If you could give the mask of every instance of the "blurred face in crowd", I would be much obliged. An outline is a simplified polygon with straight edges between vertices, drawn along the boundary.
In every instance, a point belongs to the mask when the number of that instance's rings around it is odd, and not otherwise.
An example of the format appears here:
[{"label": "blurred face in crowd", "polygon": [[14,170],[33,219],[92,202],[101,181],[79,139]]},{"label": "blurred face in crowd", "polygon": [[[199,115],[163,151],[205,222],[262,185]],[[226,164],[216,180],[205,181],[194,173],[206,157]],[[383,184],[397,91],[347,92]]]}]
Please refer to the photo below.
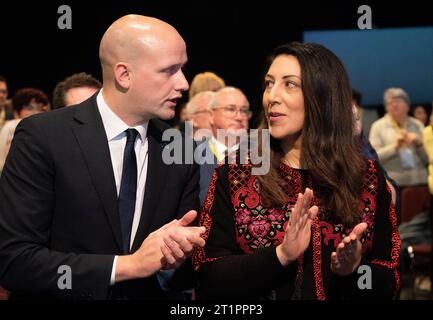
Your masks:
[{"label": "blurred face in crowd", "polygon": [[352,110],[354,117],[354,134],[355,136],[359,136],[361,133],[362,129],[362,125],[358,107],[357,106],[354,102],[352,105]]},{"label": "blurred face in crowd", "polygon": [[81,103],[89,98],[98,90],[97,88],[89,87],[78,87],[74,88],[68,89],[65,95],[65,106],[69,106]]},{"label": "blurred face in crowd", "polygon": [[304,101],[301,83],[301,68],[296,57],[289,55],[283,54],[276,57],[273,61],[265,77],[265,89],[263,95],[263,105],[267,118],[269,130],[272,137],[283,140],[288,139],[294,141],[300,137],[304,122],[305,113],[304,106]]},{"label": "blurred face in crowd", "polygon": [[212,109],[211,118],[211,123],[215,137],[217,134],[217,129],[224,129],[227,135],[240,135],[245,134],[248,129],[248,121],[251,117],[251,112],[249,109],[249,103],[246,97],[239,89],[233,88],[224,88],[216,93],[215,100],[215,104]]},{"label": "blurred face in crowd", "polygon": [[188,116],[192,122],[194,130],[203,129],[211,129],[211,114],[210,107],[211,97],[207,95],[197,94],[199,95],[194,96],[192,102],[195,107],[195,112]]},{"label": "blurred face in crowd", "polygon": [[8,94],[8,90],[6,82],[2,81],[0,81],[0,107],[4,105],[6,101]]},{"label": "blurred face in crowd", "polygon": [[406,119],[407,116],[409,111],[409,105],[405,99],[401,97],[393,97],[387,99],[385,105],[387,113],[396,121],[400,121]]},{"label": "blurred face in crowd", "polygon": [[18,117],[22,119],[32,115],[48,111],[50,110],[50,106],[49,104],[45,105],[45,104],[39,102],[35,102],[33,98],[30,103],[22,108],[19,113]]},{"label": "blurred face in crowd", "polygon": [[417,106],[414,110],[414,117],[420,121],[424,124],[428,123],[427,122],[428,116],[424,107],[422,106]]}]

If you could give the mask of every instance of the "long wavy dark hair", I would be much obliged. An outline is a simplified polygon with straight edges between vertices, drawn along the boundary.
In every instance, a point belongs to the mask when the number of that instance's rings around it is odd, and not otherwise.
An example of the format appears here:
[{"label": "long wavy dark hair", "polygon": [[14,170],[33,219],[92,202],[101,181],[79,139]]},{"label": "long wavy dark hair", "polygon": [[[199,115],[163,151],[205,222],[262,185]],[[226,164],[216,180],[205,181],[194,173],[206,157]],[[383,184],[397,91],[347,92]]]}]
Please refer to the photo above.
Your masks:
[{"label": "long wavy dark hair", "polygon": [[[344,67],[335,54],[321,45],[308,43],[293,42],[276,48],[267,61],[266,72],[277,56],[282,55],[290,55],[296,57],[301,67],[302,89],[304,100],[305,115],[302,133],[302,141],[300,163],[302,168],[307,169],[310,173],[317,191],[323,199],[325,204],[333,213],[335,219],[343,224],[352,226],[360,221],[359,206],[363,183],[367,168],[367,163],[362,154],[357,138],[353,136],[354,117],[352,112],[351,89],[348,77]],[[284,155],[282,150],[280,141],[271,137],[271,159],[270,170],[268,174],[257,177],[260,184],[260,191],[262,198],[268,200],[272,206],[279,206],[287,203],[286,187],[278,172],[278,168]]]}]

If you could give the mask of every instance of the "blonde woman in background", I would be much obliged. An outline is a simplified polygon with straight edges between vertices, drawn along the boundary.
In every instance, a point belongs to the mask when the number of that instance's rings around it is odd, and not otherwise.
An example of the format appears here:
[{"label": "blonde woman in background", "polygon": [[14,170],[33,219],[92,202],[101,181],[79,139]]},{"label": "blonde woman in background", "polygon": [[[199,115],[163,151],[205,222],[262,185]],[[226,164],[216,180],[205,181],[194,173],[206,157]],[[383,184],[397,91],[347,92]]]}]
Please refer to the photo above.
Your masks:
[{"label": "blonde woman in background", "polygon": [[212,72],[204,72],[197,74],[193,79],[189,91],[189,101],[197,94],[204,91],[217,91],[225,86],[225,81],[219,76]]}]

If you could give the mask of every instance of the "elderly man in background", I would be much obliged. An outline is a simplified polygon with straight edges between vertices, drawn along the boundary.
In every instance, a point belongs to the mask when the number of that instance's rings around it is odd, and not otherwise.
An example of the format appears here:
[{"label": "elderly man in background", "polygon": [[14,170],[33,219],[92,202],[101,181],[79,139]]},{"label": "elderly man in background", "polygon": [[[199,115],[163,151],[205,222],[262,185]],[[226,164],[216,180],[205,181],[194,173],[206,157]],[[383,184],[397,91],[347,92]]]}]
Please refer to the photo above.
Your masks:
[{"label": "elderly man in background", "polygon": [[249,120],[252,115],[247,97],[240,89],[233,87],[224,87],[215,93],[211,103],[210,123],[212,132],[212,135],[207,139],[205,149],[206,157],[211,158],[210,160],[200,166],[200,203],[202,205],[212,178],[213,171],[217,164],[222,162],[225,157],[237,151],[239,147],[239,137],[246,134],[249,127]]},{"label": "elderly man in background", "polygon": [[202,139],[212,135],[210,120],[211,122],[211,103],[215,95],[215,92],[209,91],[205,91],[197,94],[189,101],[186,107],[188,118],[192,127],[194,140],[201,141]]}]

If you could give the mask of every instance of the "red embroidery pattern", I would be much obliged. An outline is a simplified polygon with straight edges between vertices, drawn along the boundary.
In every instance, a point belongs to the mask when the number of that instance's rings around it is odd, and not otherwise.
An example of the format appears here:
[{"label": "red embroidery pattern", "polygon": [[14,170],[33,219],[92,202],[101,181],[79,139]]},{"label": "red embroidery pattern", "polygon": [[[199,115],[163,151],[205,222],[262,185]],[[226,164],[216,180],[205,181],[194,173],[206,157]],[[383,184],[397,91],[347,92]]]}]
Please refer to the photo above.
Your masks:
[{"label": "red embroidery pattern", "polygon": [[[245,165],[241,166],[237,165],[229,165],[229,178],[231,189],[231,200],[235,210],[235,227],[237,242],[244,252],[253,252],[258,249],[277,245],[281,243],[284,237],[285,226],[290,216],[291,210],[296,198],[292,195],[289,196],[289,200],[287,205],[281,208],[269,208],[262,205],[261,199],[259,193],[259,187],[257,179],[250,174],[251,166]],[[297,183],[292,190],[300,190],[301,186],[301,181],[300,177],[294,181]]]},{"label": "red embroidery pattern", "polygon": [[[211,181],[205,201],[203,205],[202,212],[200,216],[199,223],[200,226],[205,226],[206,230],[202,237],[207,241],[210,231],[212,223],[212,218],[210,214],[213,205],[214,199],[214,195],[215,185],[218,177],[217,170],[214,170]],[[206,255],[203,247],[198,247],[194,252],[192,261],[194,269],[197,271],[202,263],[215,260],[216,259],[206,259]]]},{"label": "red embroidery pattern", "polygon": [[332,240],[334,241],[334,247],[335,247],[342,241],[341,230],[340,225],[338,225],[334,226],[329,223],[325,221],[319,221],[319,226],[323,233],[324,237],[323,241],[325,245],[329,246],[329,241]]},{"label": "red embroidery pattern", "polygon": [[[287,195],[287,204],[281,208],[273,208],[265,207],[260,196],[258,181],[251,173],[251,165],[233,165],[228,165],[228,175],[231,201],[234,208],[234,225],[237,243],[244,252],[249,253],[261,248],[279,245],[284,237],[284,231],[299,192],[302,192],[302,172],[282,164],[279,171],[288,184]],[[319,206],[320,210],[318,218],[313,222],[312,229],[313,268],[316,294],[318,300],[326,299],[322,275],[322,258],[328,258],[322,257],[324,246],[331,246],[335,248],[342,239],[352,231],[341,224],[336,224],[329,221],[325,215],[329,211],[321,202],[320,194],[316,192],[311,204]],[[374,223],[377,206],[378,185],[379,181],[373,161],[369,161],[369,169],[365,178],[359,209],[362,214],[362,220],[366,222],[368,226],[361,239],[364,253],[371,249],[374,235]],[[394,209],[391,204],[390,213],[390,218],[392,225],[392,243],[391,262],[375,260],[371,262],[392,269],[397,269],[399,257],[400,239],[397,230],[397,222]],[[212,221],[210,214],[214,199],[214,193],[217,176],[214,172],[200,220],[200,225],[206,226],[205,240],[208,239]],[[194,267],[197,270],[203,262],[217,259],[206,259],[204,250],[200,248],[195,251],[193,259]],[[297,281],[302,281],[302,255],[298,260]],[[312,189],[313,183],[311,177],[308,175],[307,185]],[[399,274],[395,272],[397,286],[399,286]]]},{"label": "red embroidery pattern", "polygon": [[316,290],[316,296],[318,300],[326,300],[323,284],[321,265],[322,265],[322,251],[321,234],[319,222],[319,218],[316,218],[312,226],[313,246],[313,268]]}]

